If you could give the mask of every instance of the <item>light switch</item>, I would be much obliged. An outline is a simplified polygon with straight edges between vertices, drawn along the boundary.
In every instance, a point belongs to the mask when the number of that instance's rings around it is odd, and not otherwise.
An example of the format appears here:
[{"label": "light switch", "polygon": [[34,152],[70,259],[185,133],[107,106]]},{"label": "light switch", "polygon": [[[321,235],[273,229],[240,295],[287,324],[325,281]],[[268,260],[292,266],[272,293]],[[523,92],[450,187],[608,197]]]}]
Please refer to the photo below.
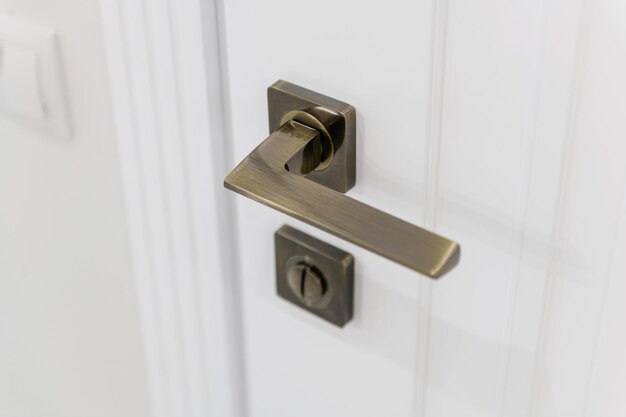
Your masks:
[{"label": "light switch", "polygon": [[48,28],[31,23],[12,15],[0,13],[0,116],[20,125],[27,129],[35,130],[46,136],[69,140],[70,134],[69,115],[67,106],[64,81],[61,70],[62,66],[55,32]]},{"label": "light switch", "polygon": [[37,71],[37,61],[36,50],[13,45],[4,45],[2,48],[2,63],[3,69],[1,73],[1,77],[2,85],[0,91],[0,96],[2,100],[2,107],[8,112],[23,118],[35,120],[41,120],[44,116],[44,108],[41,96]]}]

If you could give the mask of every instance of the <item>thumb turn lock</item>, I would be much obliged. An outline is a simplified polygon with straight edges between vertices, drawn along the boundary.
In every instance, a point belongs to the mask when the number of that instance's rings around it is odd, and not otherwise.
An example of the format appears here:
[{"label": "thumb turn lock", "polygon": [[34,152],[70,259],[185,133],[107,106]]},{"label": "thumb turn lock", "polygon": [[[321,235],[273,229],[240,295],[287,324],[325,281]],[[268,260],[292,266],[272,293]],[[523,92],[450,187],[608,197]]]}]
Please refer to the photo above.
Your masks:
[{"label": "thumb turn lock", "polygon": [[325,295],[329,294],[328,284],[325,277],[318,268],[306,261],[296,261],[288,266],[287,275],[287,280],[289,287],[296,297],[307,306],[321,308],[325,307],[324,303],[321,303]]}]

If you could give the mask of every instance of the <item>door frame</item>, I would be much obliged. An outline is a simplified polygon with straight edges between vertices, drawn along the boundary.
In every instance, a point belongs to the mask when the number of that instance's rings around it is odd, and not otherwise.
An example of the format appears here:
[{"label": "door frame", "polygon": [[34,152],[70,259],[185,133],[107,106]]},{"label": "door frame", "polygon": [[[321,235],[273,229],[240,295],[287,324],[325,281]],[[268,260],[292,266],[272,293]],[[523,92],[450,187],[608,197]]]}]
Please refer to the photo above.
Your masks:
[{"label": "door frame", "polygon": [[226,167],[231,159],[225,75],[221,3],[216,0],[100,0],[100,9],[126,206],[129,235],[146,363],[151,412],[155,417],[190,416],[245,416],[245,394],[242,333],[238,285],[236,229],[233,200],[221,186]]}]

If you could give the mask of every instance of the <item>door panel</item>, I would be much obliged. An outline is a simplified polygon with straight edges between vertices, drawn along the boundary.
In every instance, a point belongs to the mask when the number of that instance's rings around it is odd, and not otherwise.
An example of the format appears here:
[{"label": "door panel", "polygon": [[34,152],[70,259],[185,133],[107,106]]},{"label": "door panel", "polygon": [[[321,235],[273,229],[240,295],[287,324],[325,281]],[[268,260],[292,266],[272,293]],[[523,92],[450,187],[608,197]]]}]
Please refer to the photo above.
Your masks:
[{"label": "door panel", "polygon": [[568,145],[563,164],[559,210],[556,217],[552,261],[546,277],[547,283],[544,314],[538,346],[534,411],[536,415],[623,415],[625,386],[621,385],[622,398],[604,413],[595,413],[596,407],[608,407],[591,396],[596,384],[608,382],[595,375],[598,361],[613,361],[616,366],[613,376],[618,382],[622,354],[603,357],[597,342],[615,331],[624,337],[623,327],[610,327],[612,317],[606,314],[609,283],[615,284],[625,278],[615,276],[624,263],[620,236],[625,207],[623,203],[626,187],[626,147],[623,118],[626,108],[624,74],[626,67],[623,20],[626,15],[626,6],[614,1],[599,1],[585,5],[580,23],[576,69],[567,134]]},{"label": "door panel", "polygon": [[498,415],[504,382],[513,292],[522,238],[524,208],[532,134],[528,129],[535,102],[537,47],[541,18],[541,1],[500,2],[496,1],[473,2],[451,1],[448,7],[448,23],[440,142],[439,173],[436,226],[439,232],[452,236],[462,242],[463,259],[454,275],[433,284],[431,330],[428,340],[428,368],[424,411],[427,415],[440,416],[463,415]]},{"label": "door panel", "polygon": [[[624,206],[626,179],[626,127],[620,121],[626,109],[624,71],[625,8],[616,0],[491,1],[465,2],[456,0],[367,2],[321,1],[303,8],[285,0],[224,2],[224,41],[234,163],[242,159],[268,135],[266,88],[281,78],[355,105],[357,112],[357,183],[349,195],[397,216],[432,229],[462,244],[462,259],[457,269],[435,282],[341,240],[238,196],[237,209],[248,409],[251,416],[454,416],[534,416],[615,415],[624,409],[624,354],[613,346],[624,346],[624,336],[615,336],[624,310],[612,291],[623,288]],[[352,253],[356,259],[354,319],[341,330],[279,299],[275,293],[273,233],[285,222]]]},{"label": "door panel", "polygon": [[[414,375],[419,311],[418,292],[421,278],[406,269],[305,225],[240,198],[238,206],[241,249],[247,373],[250,413],[254,416],[328,415],[407,416],[411,414],[414,398]],[[266,88],[278,78],[285,79],[350,103],[357,108],[357,183],[350,195],[412,222],[420,223],[423,213],[423,186],[428,92],[431,12],[429,3],[398,2],[395,7],[383,8],[376,2],[318,2],[304,13],[294,9],[290,1],[248,2],[234,1],[225,3],[233,134],[236,158],[241,159],[267,135]],[[356,257],[355,289],[356,293],[355,318],[345,329],[338,329],[277,298],[275,292],[273,232],[286,222],[349,251]]]}]

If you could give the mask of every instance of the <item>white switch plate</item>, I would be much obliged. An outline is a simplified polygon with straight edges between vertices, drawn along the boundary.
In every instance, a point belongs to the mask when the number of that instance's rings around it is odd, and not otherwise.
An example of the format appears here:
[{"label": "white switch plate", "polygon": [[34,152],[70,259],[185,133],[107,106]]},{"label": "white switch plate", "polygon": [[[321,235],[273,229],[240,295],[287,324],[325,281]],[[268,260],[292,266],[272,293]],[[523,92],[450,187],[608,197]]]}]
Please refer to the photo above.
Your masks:
[{"label": "white switch plate", "polygon": [[0,112],[2,116],[49,136],[54,136],[60,139],[70,139],[69,115],[56,35],[53,30],[30,23],[9,14],[0,13]]}]

